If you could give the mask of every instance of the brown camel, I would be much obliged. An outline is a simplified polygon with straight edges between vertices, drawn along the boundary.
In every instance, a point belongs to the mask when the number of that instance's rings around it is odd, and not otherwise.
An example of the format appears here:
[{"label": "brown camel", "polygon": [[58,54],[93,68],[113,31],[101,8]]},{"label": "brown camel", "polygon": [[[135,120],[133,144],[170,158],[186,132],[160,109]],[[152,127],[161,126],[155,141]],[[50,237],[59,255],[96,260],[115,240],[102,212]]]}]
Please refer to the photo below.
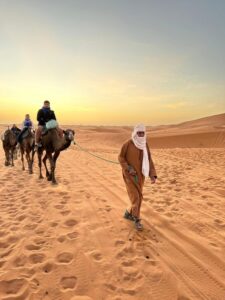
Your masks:
[{"label": "brown camel", "polygon": [[28,170],[30,175],[31,174],[33,173],[33,164],[35,151],[34,150],[34,140],[35,142],[34,134],[32,130],[33,129],[28,128],[26,132],[23,135],[23,137],[21,137],[20,147],[22,166],[22,170],[25,170],[24,159],[24,154],[25,154],[28,165]]},{"label": "brown camel", "polygon": [[3,133],[2,138],[3,147],[5,154],[5,166],[9,166],[11,162],[11,166],[14,166],[14,153],[16,149],[17,141],[16,135],[14,134],[12,130],[8,129]]},{"label": "brown camel", "polygon": [[[53,184],[57,184],[55,177],[55,171],[57,158],[59,157],[61,151],[62,151],[68,148],[74,139],[75,132],[73,130],[69,129],[68,129],[62,133],[64,133],[63,137],[60,137],[57,129],[56,128],[48,130],[47,134],[43,136],[41,141],[42,145],[43,146],[38,149],[38,158],[40,174],[39,177],[41,180],[43,177],[41,167],[42,169],[42,159],[43,151],[45,151],[45,155],[43,159],[44,167],[45,165],[46,175],[48,181],[52,181]],[[46,163],[47,158],[48,159],[49,159],[51,170],[49,173]]]}]

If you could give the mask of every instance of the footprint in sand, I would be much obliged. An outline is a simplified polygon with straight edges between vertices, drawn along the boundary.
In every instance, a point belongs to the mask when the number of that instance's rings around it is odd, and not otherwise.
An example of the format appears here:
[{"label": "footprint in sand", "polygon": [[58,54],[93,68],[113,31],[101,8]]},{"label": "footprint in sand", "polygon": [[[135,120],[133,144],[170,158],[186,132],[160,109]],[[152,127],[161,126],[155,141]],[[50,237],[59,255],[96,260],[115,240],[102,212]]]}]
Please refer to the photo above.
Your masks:
[{"label": "footprint in sand", "polygon": [[49,273],[54,269],[55,265],[53,263],[49,262],[47,262],[43,267],[42,269],[44,273]]},{"label": "footprint in sand", "polygon": [[88,296],[82,296],[78,295],[73,297],[69,300],[93,300],[93,298],[91,298]]},{"label": "footprint in sand", "polygon": [[28,224],[26,225],[22,228],[29,230],[33,230],[37,228],[38,224]]},{"label": "footprint in sand", "polygon": [[60,286],[64,289],[74,289],[76,285],[77,281],[77,278],[74,276],[70,276],[72,277],[63,277],[60,282]]},{"label": "footprint in sand", "polygon": [[46,256],[42,253],[38,253],[40,254],[33,254],[29,256],[29,260],[32,264],[36,264],[41,263],[44,261],[45,257]]},{"label": "footprint in sand", "polygon": [[58,240],[58,242],[62,243],[66,240],[66,236],[64,235],[60,236],[57,240]]},{"label": "footprint in sand", "polygon": [[116,256],[117,259],[124,258],[122,257],[127,257],[129,254],[130,256],[132,251],[130,249],[126,248],[124,248],[124,249],[118,252]]},{"label": "footprint in sand", "polygon": [[45,232],[45,230],[43,229],[38,229],[34,232],[38,235],[43,235]]},{"label": "footprint in sand", "polygon": [[65,200],[61,200],[60,202],[62,205],[67,204],[68,201],[64,199]]},{"label": "footprint in sand", "polygon": [[93,257],[95,261],[101,261],[102,259],[102,254],[100,252],[96,251],[95,250],[92,254]]},{"label": "footprint in sand", "polygon": [[30,285],[32,289],[38,289],[36,288],[40,286],[40,282],[35,278],[30,281]]},{"label": "footprint in sand", "polygon": [[173,214],[169,212],[164,214],[167,215],[165,216],[172,218],[173,216]]},{"label": "footprint in sand", "polygon": [[73,232],[67,234],[67,235],[69,239],[74,240],[72,239],[77,239],[79,235],[79,233],[75,231]]},{"label": "footprint in sand", "polygon": [[27,283],[25,279],[21,279],[17,278],[19,279],[6,280],[2,280],[0,283],[0,291],[8,296],[11,295],[11,297],[9,298],[7,296],[7,299],[15,299],[17,298],[14,298],[17,293],[21,290],[27,285]]},{"label": "footprint in sand", "polygon": [[66,220],[64,224],[68,227],[72,227],[78,224],[78,223],[79,222],[74,219],[68,219],[67,222]]},{"label": "footprint in sand", "polygon": [[156,211],[159,212],[165,212],[165,209],[161,208],[156,208]]},{"label": "footprint in sand", "polygon": [[15,258],[13,262],[13,264],[16,268],[23,267],[27,262],[27,257],[24,255],[20,255],[20,256]]},{"label": "footprint in sand", "polygon": [[134,265],[135,264],[135,260],[124,260],[121,264],[126,267],[130,267]]},{"label": "footprint in sand", "polygon": [[70,214],[72,212],[69,210],[65,210],[60,212],[61,215],[66,216]]},{"label": "footprint in sand", "polygon": [[55,227],[59,226],[58,225],[58,223],[56,222],[51,222],[49,225],[54,228]]},{"label": "footprint in sand", "polygon": [[108,205],[106,205],[105,210],[105,211],[110,212],[112,209],[112,207]]},{"label": "footprint in sand", "polygon": [[41,248],[41,246],[32,244],[29,244],[25,246],[26,249],[30,251],[40,250]]},{"label": "footprint in sand", "polygon": [[134,280],[139,273],[139,271],[135,268],[131,266],[124,266],[121,268],[122,272],[126,275],[124,275],[125,277],[128,276],[130,280],[132,277]]},{"label": "footprint in sand", "polygon": [[3,236],[7,235],[9,234],[5,231],[0,231],[0,237],[5,237]]},{"label": "footprint in sand", "polygon": [[21,205],[21,208],[23,211],[27,209],[29,207],[27,205],[23,205],[22,207]]},{"label": "footprint in sand", "polygon": [[221,228],[225,228],[225,225],[222,220],[219,219],[215,219],[214,221],[217,226],[217,227]]},{"label": "footprint in sand", "polygon": [[5,249],[9,247],[11,245],[9,243],[5,242],[0,242],[0,249]]},{"label": "footprint in sand", "polygon": [[60,205],[56,205],[54,206],[55,208],[60,210],[64,208],[64,205],[58,204]]},{"label": "footprint in sand", "polygon": [[1,260],[0,263],[0,267],[1,269],[6,262],[5,260]]},{"label": "footprint in sand", "polygon": [[219,219],[214,219],[214,222],[217,224],[221,224],[223,222]]},{"label": "footprint in sand", "polygon": [[121,292],[127,295],[131,295],[132,296],[136,294],[136,290],[134,289],[122,289]]},{"label": "footprint in sand", "polygon": [[116,286],[109,283],[105,284],[104,284],[106,288],[112,291],[116,291],[117,289],[117,287]]},{"label": "footprint in sand", "polygon": [[115,242],[115,246],[124,245],[125,243],[126,242],[122,240],[118,240],[116,241]]},{"label": "footprint in sand", "polygon": [[38,245],[44,245],[46,242],[47,241],[41,238],[35,238],[34,241],[35,244]]},{"label": "footprint in sand", "polygon": [[1,258],[5,258],[5,257],[9,256],[13,249],[9,249],[11,250],[8,250],[4,252],[1,253]]},{"label": "footprint in sand", "polygon": [[177,300],[191,300],[191,298],[184,296],[178,296]]},{"label": "footprint in sand", "polygon": [[66,264],[70,263],[73,259],[73,254],[68,252],[62,252],[64,253],[60,253],[56,258],[57,262],[61,263]]},{"label": "footprint in sand", "polygon": [[80,200],[74,200],[74,203],[79,204],[83,202]]},{"label": "footprint in sand", "polygon": [[68,192],[59,192],[59,195],[62,196],[67,196],[68,194]]},{"label": "footprint in sand", "polygon": [[218,245],[212,242],[210,242],[209,245],[214,246],[212,247],[218,248]]},{"label": "footprint in sand", "polygon": [[11,226],[10,229],[10,231],[14,232],[19,230],[21,228],[18,226]]}]

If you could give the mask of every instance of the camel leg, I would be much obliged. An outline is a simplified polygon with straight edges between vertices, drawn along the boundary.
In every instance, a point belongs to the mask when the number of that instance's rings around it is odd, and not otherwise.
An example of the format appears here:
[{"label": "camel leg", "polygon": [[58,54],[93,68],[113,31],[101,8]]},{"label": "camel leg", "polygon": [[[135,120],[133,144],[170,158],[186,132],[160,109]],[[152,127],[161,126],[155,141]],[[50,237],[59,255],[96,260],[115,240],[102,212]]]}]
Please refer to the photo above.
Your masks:
[{"label": "camel leg", "polygon": [[38,150],[37,155],[38,153],[38,164],[40,173],[39,174],[39,179],[43,179],[44,178],[42,174],[42,157],[43,151],[42,150]]},{"label": "camel leg", "polygon": [[9,166],[9,150],[7,149],[5,149],[5,166]]},{"label": "camel leg", "polygon": [[52,156],[52,154],[48,155],[48,157],[50,162],[51,170],[52,180],[52,184],[57,184],[55,177],[55,162]]},{"label": "camel leg", "polygon": [[33,170],[34,156],[35,154],[34,145],[32,146],[31,155],[31,171],[33,174]]},{"label": "camel leg", "polygon": [[25,170],[24,159],[24,150],[22,146],[20,148],[21,154],[22,168],[22,170]]},{"label": "camel leg", "polygon": [[27,149],[26,152],[26,158],[28,165],[29,174],[32,174],[31,163],[31,161],[29,149]]},{"label": "camel leg", "polygon": [[53,158],[55,165],[56,168],[56,162],[58,157],[60,153],[61,152],[55,152]]},{"label": "camel leg", "polygon": [[14,153],[15,149],[13,148],[12,147],[11,154],[11,165],[14,166]]},{"label": "camel leg", "polygon": [[43,159],[43,162],[45,167],[47,180],[50,181],[52,180],[51,174],[49,173],[46,162],[48,157],[46,153]]},{"label": "camel leg", "polygon": [[15,147],[14,152],[14,160],[17,160],[17,147]]}]

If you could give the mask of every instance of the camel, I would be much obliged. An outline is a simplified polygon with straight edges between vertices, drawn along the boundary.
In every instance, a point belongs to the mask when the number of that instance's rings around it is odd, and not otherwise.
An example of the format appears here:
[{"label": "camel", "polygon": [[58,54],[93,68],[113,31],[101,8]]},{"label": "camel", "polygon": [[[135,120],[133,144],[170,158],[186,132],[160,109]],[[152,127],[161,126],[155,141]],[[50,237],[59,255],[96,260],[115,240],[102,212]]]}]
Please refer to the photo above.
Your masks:
[{"label": "camel", "polygon": [[33,164],[35,151],[34,150],[34,134],[32,131],[32,129],[28,128],[26,132],[23,135],[22,139],[20,143],[20,147],[22,166],[22,170],[25,170],[24,159],[24,154],[25,154],[28,165],[28,170],[30,175],[31,174],[33,173]]},{"label": "camel", "polygon": [[[43,147],[39,147],[37,151],[38,157],[38,162],[40,173],[38,178],[43,179],[42,170],[42,156],[44,151],[45,151],[45,155],[43,159],[43,162],[45,167],[47,180],[52,182],[52,184],[57,184],[57,182],[55,178],[55,171],[57,158],[59,157],[61,151],[65,150],[66,149],[70,146],[72,141],[74,141],[74,137],[75,133],[72,129],[68,129],[62,132],[64,133],[63,137],[60,137],[57,129],[56,128],[48,130],[48,131],[42,138],[41,142]],[[47,159],[48,159],[50,163],[51,170],[49,173],[49,171],[46,164]]]},{"label": "camel", "polygon": [[14,154],[16,149],[17,141],[16,135],[14,134],[12,130],[8,129],[3,133],[2,138],[3,147],[5,154],[5,166],[9,166],[11,161],[11,166],[14,166]]}]

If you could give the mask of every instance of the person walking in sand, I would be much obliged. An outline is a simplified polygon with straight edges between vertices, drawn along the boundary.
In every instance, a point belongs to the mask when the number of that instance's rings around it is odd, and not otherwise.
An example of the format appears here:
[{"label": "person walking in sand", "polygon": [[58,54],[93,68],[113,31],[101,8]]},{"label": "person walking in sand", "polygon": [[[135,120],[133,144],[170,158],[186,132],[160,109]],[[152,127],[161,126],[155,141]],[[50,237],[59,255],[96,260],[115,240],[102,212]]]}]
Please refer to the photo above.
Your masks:
[{"label": "person walking in sand", "polygon": [[118,159],[121,165],[123,177],[128,194],[131,204],[131,208],[125,211],[124,218],[133,221],[137,230],[143,230],[143,226],[141,222],[140,216],[140,212],[143,195],[143,189],[145,178],[150,177],[152,185],[156,182],[157,176],[156,172],[149,148],[146,138],[146,127],[142,124],[138,124],[140,125],[135,126],[132,134],[132,138],[123,144]]}]

